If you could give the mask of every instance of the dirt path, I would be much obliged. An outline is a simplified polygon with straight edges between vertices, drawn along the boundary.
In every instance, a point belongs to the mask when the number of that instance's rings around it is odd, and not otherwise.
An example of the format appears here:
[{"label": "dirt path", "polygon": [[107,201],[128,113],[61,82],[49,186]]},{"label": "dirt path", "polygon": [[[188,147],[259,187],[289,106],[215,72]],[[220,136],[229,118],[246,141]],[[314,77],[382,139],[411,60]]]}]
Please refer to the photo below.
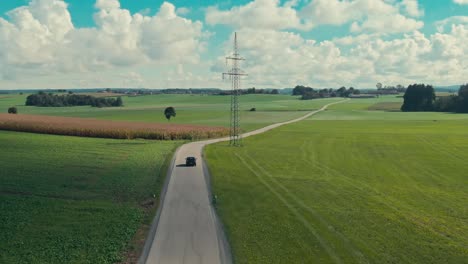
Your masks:
[{"label": "dirt path", "polygon": [[[224,138],[189,143],[182,146],[175,153],[172,164],[168,173],[167,184],[164,188],[160,206],[147,240],[139,263],[231,263],[231,255],[229,246],[226,240],[225,235],[211,202],[211,193],[209,183],[209,176],[202,158],[203,149],[206,145],[230,140],[226,137]],[[260,134],[283,125],[289,124],[303,120],[326,109],[328,106],[346,101],[344,100],[325,105],[318,110],[310,112],[302,117],[285,122],[275,124],[241,135],[245,137]],[[197,158],[197,167],[187,167],[183,166],[186,156],[193,156]]]}]

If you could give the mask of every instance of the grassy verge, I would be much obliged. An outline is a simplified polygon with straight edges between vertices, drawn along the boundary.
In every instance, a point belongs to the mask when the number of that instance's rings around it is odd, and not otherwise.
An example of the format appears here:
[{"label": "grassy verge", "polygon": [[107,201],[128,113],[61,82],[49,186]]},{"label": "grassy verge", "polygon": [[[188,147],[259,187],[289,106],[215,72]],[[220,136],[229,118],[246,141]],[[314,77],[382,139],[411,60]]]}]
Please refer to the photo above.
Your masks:
[{"label": "grassy verge", "polygon": [[156,141],[99,139],[44,135],[0,131],[0,207],[0,235],[0,263],[113,263],[126,260],[131,254],[124,253],[128,250],[138,251],[138,243],[129,245],[129,241],[139,240],[135,235],[142,224],[146,223],[154,211],[155,198],[159,198],[159,192],[165,171],[164,163],[181,141]]},{"label": "grassy verge", "polygon": [[212,176],[213,192],[217,197],[217,207],[229,237],[236,262],[245,263],[465,263],[468,258],[468,179],[463,172],[468,171],[468,121],[358,121],[306,121],[280,128],[259,136],[245,139],[243,148],[233,149],[221,144],[207,146],[205,153]]}]

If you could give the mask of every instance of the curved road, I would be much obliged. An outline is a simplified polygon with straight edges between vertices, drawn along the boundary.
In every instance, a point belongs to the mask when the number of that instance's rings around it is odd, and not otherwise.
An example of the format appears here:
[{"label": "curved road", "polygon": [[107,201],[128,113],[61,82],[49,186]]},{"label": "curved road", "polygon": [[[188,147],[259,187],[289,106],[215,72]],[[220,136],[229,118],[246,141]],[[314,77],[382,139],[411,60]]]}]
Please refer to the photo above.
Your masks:
[{"label": "curved road", "polygon": [[[163,199],[149,235],[139,263],[231,263],[230,250],[222,229],[211,203],[211,197],[207,171],[202,160],[202,152],[205,145],[229,140],[229,137],[189,143],[181,146],[176,152],[168,176],[168,182],[163,193]],[[309,113],[302,117],[289,121],[275,124],[241,135],[245,137],[262,133],[280,126],[300,121],[326,109],[327,107],[345,101],[338,101],[324,106],[320,109]],[[184,167],[186,156],[195,156],[198,162],[196,167]]]}]

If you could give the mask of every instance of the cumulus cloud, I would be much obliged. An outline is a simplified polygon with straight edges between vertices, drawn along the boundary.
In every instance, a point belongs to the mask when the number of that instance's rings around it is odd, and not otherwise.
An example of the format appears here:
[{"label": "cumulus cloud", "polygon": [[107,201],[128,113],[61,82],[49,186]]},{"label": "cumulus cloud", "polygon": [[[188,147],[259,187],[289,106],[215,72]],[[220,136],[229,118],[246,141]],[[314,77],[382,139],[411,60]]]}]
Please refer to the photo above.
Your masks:
[{"label": "cumulus cloud", "polygon": [[33,0],[26,6],[17,8],[7,13],[8,19],[0,18],[0,52],[1,78],[5,79],[9,76],[33,74],[37,75],[60,72],[66,73],[95,71],[101,69],[109,69],[146,63],[166,63],[197,62],[199,58],[199,51],[203,48],[205,35],[203,31],[201,22],[188,20],[177,15],[175,6],[168,2],[164,2],[155,16],[147,16],[137,13],[132,15],[129,11],[120,7],[119,0],[98,0],[95,4],[96,12],[93,16],[97,27],[85,28],[75,28],[65,2],[61,0]]},{"label": "cumulus cloud", "polygon": [[206,22],[211,25],[220,24],[229,25],[238,28],[251,28],[274,29],[310,29],[312,25],[303,22],[294,8],[295,2],[288,2],[283,5],[281,5],[279,0],[255,0],[243,6],[237,6],[225,11],[220,10],[216,7],[209,7],[206,12]]},{"label": "cumulus cloud", "polygon": [[424,12],[419,6],[418,0],[402,0],[401,4],[400,4],[407,14],[414,17],[419,17],[424,15]]},{"label": "cumulus cloud", "polygon": [[384,33],[395,33],[410,32],[419,29],[424,26],[423,22],[405,16],[400,12],[401,6],[410,16],[419,16],[423,14],[419,8],[416,0],[404,0],[400,2],[380,0],[353,0],[349,1],[331,0],[313,0],[301,10],[301,16],[306,20],[316,25],[324,24],[329,25],[343,25],[351,22],[350,30],[353,32],[360,32],[364,31],[369,32]]},{"label": "cumulus cloud", "polygon": [[[453,25],[450,31],[446,33],[438,33],[427,36],[417,30],[402,37],[389,40],[384,40],[375,35],[360,35],[319,42],[312,39],[306,39],[296,33],[267,30],[243,29],[238,34],[241,45],[241,54],[248,59],[243,66],[249,74],[249,78],[245,80],[248,84],[267,87],[289,87],[299,84],[304,84],[319,87],[337,87],[343,85],[353,85],[357,87],[373,87],[376,82],[380,82],[393,85],[400,84],[405,85],[416,82],[426,82],[434,84],[445,84],[464,83],[468,74],[468,46],[464,44],[468,39],[468,25]],[[222,58],[220,58],[214,69],[222,66]],[[229,50],[232,38],[226,44],[226,50]]]},{"label": "cumulus cloud", "polygon": [[435,25],[437,29],[439,32],[443,32],[447,30],[447,27],[449,30],[451,26],[454,25],[463,24],[468,25],[468,16],[454,16],[452,17],[451,17],[435,22]]},{"label": "cumulus cloud", "polygon": [[423,22],[404,16],[402,12],[412,17],[417,17],[422,16],[424,12],[419,7],[418,0],[387,1],[389,0],[351,0],[347,1],[337,0],[319,0],[307,1],[304,7],[298,11],[297,7],[297,1],[292,1],[286,2],[282,6],[279,0],[255,0],[244,5],[234,7],[228,10],[220,10],[216,7],[211,7],[207,9],[206,16],[207,23],[212,25],[219,24],[229,25],[236,28],[277,29],[275,30],[290,29],[309,30],[316,26],[323,25],[342,25],[350,23],[352,32],[358,32],[365,31],[369,32],[390,33],[395,33],[410,32],[414,30],[419,29],[424,25]]},{"label": "cumulus cloud", "polygon": [[462,5],[467,4],[468,4],[468,0],[453,0],[454,2],[454,3]]}]

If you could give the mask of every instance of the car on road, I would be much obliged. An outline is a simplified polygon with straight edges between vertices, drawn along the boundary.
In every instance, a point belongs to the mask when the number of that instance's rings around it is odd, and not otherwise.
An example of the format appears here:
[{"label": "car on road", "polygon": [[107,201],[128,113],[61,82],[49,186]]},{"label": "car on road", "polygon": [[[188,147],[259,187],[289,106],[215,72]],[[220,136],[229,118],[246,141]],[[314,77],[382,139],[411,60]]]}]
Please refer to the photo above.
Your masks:
[{"label": "car on road", "polygon": [[186,166],[196,166],[196,158],[194,157],[187,157],[186,160]]}]

